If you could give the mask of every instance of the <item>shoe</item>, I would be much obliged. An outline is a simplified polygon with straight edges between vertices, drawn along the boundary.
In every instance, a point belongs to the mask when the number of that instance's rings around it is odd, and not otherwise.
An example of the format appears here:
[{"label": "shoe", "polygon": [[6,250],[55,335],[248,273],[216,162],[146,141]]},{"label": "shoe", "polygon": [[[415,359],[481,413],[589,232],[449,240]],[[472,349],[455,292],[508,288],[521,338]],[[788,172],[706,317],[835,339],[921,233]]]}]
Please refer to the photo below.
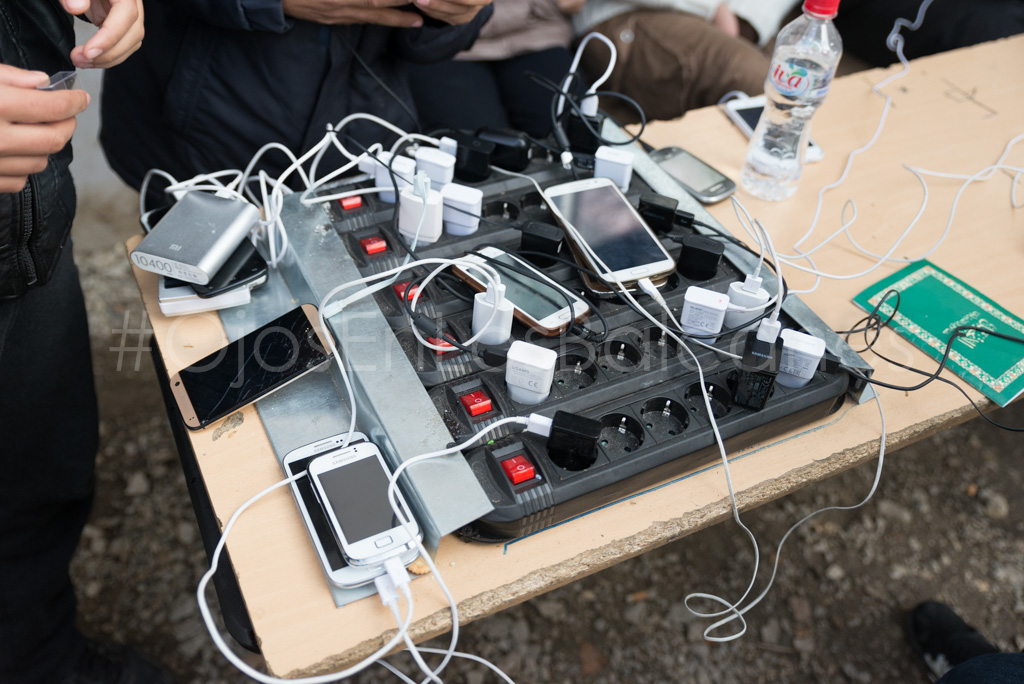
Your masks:
[{"label": "shoe", "polygon": [[115,643],[87,640],[85,648],[72,671],[62,680],[60,684],[175,684],[175,680],[169,671],[131,647]]},{"label": "shoe", "polygon": [[976,630],[970,626],[947,605],[933,601],[926,601],[914,607],[907,615],[907,630],[910,643],[921,657],[933,681],[941,677],[954,667],[976,656],[1000,652],[998,648],[989,642]]}]

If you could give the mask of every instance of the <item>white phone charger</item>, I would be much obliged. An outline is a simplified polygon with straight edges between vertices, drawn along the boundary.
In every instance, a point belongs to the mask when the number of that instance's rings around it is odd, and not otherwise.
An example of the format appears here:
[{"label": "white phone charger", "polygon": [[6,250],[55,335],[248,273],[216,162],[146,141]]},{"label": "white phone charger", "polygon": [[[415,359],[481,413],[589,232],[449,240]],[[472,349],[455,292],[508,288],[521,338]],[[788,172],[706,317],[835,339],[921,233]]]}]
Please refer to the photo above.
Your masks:
[{"label": "white phone charger", "polygon": [[557,352],[537,345],[517,340],[510,347],[507,354],[506,371],[506,380],[509,396],[513,401],[523,404],[533,405],[541,403],[549,397],[554,376],[554,372],[557,361]]},{"label": "white phone charger", "polygon": [[435,190],[440,191],[442,187],[453,180],[456,160],[455,156],[438,148],[430,147],[420,147],[415,153],[417,170],[426,172],[431,182],[431,187]]},{"label": "white phone charger", "polygon": [[483,193],[480,189],[454,183],[448,183],[440,190],[443,202],[443,216],[444,228],[450,235],[459,236],[465,236],[476,232],[479,226],[482,207]]},{"label": "white phone charger", "polygon": [[[684,332],[694,335],[717,335],[722,329],[730,300],[727,295],[696,286],[689,286],[684,296],[684,303],[680,319],[680,324]],[[713,344],[718,338],[701,338],[704,343]]]},{"label": "white phone charger", "polygon": [[484,345],[502,345],[510,339],[513,321],[514,309],[512,303],[505,299],[505,285],[500,283],[495,284],[489,283],[485,292],[477,293],[474,300],[472,327],[474,337],[484,331],[477,341]]},{"label": "white phone charger", "polygon": [[600,146],[595,153],[594,177],[603,178],[610,178],[624,193],[628,191],[631,179],[634,154],[628,150],[606,146]]},{"label": "white phone charger", "polygon": [[387,165],[391,163],[391,169],[394,173],[399,192],[411,186],[412,179],[416,171],[416,163],[413,159],[401,155],[395,156],[394,161],[391,162],[392,154],[385,152],[377,155],[382,163],[375,168],[375,186],[389,188],[380,193],[380,198],[386,203],[395,203],[395,194],[392,189],[394,185]]},{"label": "white phone charger", "polygon": [[745,331],[753,326],[747,324],[757,317],[762,314],[770,299],[770,294],[761,286],[762,278],[748,275],[743,283],[736,281],[729,285],[728,292],[730,307],[725,316],[724,327],[731,329],[744,327]]},{"label": "white phone charger", "polygon": [[783,345],[779,372],[775,382],[786,387],[797,388],[806,386],[813,377],[827,347],[823,339],[791,329],[784,329],[781,334]]},{"label": "white phone charger", "polygon": [[441,194],[434,190],[428,190],[425,198],[418,195],[412,187],[406,187],[401,192],[401,201],[399,207],[399,229],[402,236],[411,244],[415,238],[417,245],[431,244],[437,241],[442,233],[442,225],[443,206]]}]

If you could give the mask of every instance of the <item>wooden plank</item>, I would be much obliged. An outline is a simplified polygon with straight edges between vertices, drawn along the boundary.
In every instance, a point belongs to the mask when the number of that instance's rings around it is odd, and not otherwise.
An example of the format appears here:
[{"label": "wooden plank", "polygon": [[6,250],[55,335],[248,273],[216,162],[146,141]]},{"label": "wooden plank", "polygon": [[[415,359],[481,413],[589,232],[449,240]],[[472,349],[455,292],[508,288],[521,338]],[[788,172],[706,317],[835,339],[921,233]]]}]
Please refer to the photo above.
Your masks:
[{"label": "wooden plank", "polygon": [[[1011,137],[1020,134],[1024,90],[1010,65],[1024,61],[1024,38],[1014,38],[914,62],[910,75],[888,88],[894,99],[887,126],[875,148],[857,159],[847,184],[825,197],[820,226],[809,246],[836,228],[845,199],[855,198],[860,218],[852,231],[866,248],[883,252],[916,212],[923,191],[903,162],[941,171],[970,174],[995,161]],[[459,604],[462,622],[488,615],[720,521],[731,515],[721,466],[713,467],[509,545],[490,546],[443,539],[437,561]],[[338,610],[333,604],[289,493],[282,488],[251,508],[238,522],[228,547],[270,671],[288,677],[339,669],[373,651],[394,629],[390,614],[372,597]],[[754,507],[877,456],[880,421],[873,404],[842,409],[837,415],[769,444],[730,456],[741,508]],[[1018,278],[1024,223],[1009,204],[1009,176],[1000,174],[965,191],[950,237],[931,259],[1018,313],[1024,313],[1024,287]],[[796,197],[774,205],[740,194],[746,204],[770,228],[780,251],[791,252],[794,241],[806,230],[814,210],[816,189],[840,175],[847,153],[866,142],[875,130],[883,102],[869,88],[889,71],[875,70],[838,79],[815,121],[814,136],[826,152],[825,161],[808,167]],[[252,495],[282,478],[255,409],[248,408],[190,437],[217,515],[223,522]],[[680,144],[736,179],[747,144],[719,110],[711,108],[689,113],[680,121],[649,126],[644,138],[654,145]],[[883,391],[891,450],[968,418],[972,412],[961,395],[937,383],[911,396]],[[167,367],[172,373],[226,342],[215,315],[167,319],[158,313],[155,275],[135,271]],[[849,300],[856,292],[900,267],[891,263],[859,279],[825,282],[805,299],[831,326],[847,328],[861,315]],[[933,180],[931,201],[916,230],[896,252],[903,257],[920,254],[941,235],[958,181]],[[444,600],[434,578],[416,580],[414,638],[419,640],[445,632],[450,623]],[[853,274],[871,263],[840,239],[815,255],[819,268]],[[927,369],[927,358],[887,333],[879,349]],[[727,202],[711,209],[716,218],[738,233]],[[908,373],[880,366],[879,376],[898,383],[916,379]],[[811,279],[787,274],[793,288],[810,285]],[[1020,166],[1024,161],[1024,149],[1009,156]],[[845,504],[855,503],[864,493],[852,492]]]}]

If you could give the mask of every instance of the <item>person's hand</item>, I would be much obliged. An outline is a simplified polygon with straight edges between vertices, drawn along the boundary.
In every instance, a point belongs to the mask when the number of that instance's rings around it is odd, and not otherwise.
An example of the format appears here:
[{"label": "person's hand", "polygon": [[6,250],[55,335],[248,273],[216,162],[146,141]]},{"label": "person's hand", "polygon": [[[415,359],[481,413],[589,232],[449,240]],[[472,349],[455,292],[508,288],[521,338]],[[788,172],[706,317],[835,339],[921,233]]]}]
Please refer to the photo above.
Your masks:
[{"label": "person's hand", "polygon": [[0,64],[0,193],[21,192],[29,175],[43,171],[46,167],[49,155],[59,152],[71,138],[76,126],[76,115],[85,110],[90,100],[88,93],[81,90],[69,90],[48,92],[36,90],[36,86],[46,83],[49,77],[43,72],[22,70],[8,65]]},{"label": "person's hand", "polygon": [[465,24],[471,21],[483,7],[491,4],[491,0],[415,0],[415,4],[424,13],[430,17],[452,25],[458,25]]},{"label": "person's hand", "polygon": [[72,62],[78,69],[93,68],[105,68],[117,65],[126,59],[140,47],[144,34],[144,17],[142,0],[60,0],[61,4],[68,13],[75,15],[85,15],[99,30],[84,45],[75,47],[71,53]]},{"label": "person's hand", "polygon": [[711,23],[716,26],[729,36],[738,37],[740,33],[739,19],[724,2],[717,7]]},{"label": "person's hand", "polygon": [[409,5],[409,0],[281,0],[285,16],[326,25],[345,24],[374,24],[400,28],[416,28],[423,25],[423,17],[414,12],[402,11],[392,8]]}]

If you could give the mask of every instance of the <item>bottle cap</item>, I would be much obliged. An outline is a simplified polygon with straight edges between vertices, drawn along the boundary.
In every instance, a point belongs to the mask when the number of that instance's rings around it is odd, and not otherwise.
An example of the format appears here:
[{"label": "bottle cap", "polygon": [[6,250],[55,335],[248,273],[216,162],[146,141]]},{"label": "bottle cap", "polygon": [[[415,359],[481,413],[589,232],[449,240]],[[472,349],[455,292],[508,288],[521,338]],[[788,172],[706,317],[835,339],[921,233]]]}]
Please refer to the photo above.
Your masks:
[{"label": "bottle cap", "polygon": [[832,16],[836,14],[839,6],[840,0],[805,0],[803,7],[804,12],[806,12],[821,16]]}]

